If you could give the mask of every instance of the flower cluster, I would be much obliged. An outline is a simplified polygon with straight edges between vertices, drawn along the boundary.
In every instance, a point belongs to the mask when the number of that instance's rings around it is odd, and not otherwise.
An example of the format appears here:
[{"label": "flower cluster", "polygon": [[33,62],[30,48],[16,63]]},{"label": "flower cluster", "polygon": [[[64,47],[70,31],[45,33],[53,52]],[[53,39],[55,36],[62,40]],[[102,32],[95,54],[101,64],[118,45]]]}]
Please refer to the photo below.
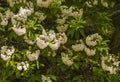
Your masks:
[{"label": "flower cluster", "polygon": [[29,64],[26,60],[25,62],[21,62],[17,64],[17,69],[21,71],[23,70],[26,71],[28,69],[29,65]]},{"label": "flower cluster", "polygon": [[71,66],[73,63],[74,62],[70,59],[69,54],[66,54],[62,52],[61,55],[62,62],[66,65]]},{"label": "flower cluster", "polygon": [[51,3],[53,0],[37,0],[37,4],[38,6],[48,8],[48,7]]},{"label": "flower cluster", "polygon": [[1,49],[1,57],[3,60],[7,60],[10,59],[15,50],[16,49],[12,46],[10,49],[8,46],[2,46]]},{"label": "flower cluster", "polygon": [[83,51],[85,47],[85,45],[81,39],[80,42],[80,43],[73,45],[72,44],[72,49],[75,51]]},{"label": "flower cluster", "polygon": [[[95,46],[98,45],[99,42],[102,41],[102,37],[98,33],[95,33],[95,34],[89,35],[86,37],[85,43],[82,40],[79,41],[80,42],[74,45],[72,45],[72,48],[74,51],[85,51],[88,56],[92,56],[96,54],[96,48],[94,48]],[[85,45],[86,44],[86,45]]]},{"label": "flower cluster", "polygon": [[101,0],[101,3],[104,7],[108,7],[108,3],[104,0]]},{"label": "flower cluster", "polygon": [[99,43],[98,42],[102,40],[102,37],[97,33],[90,35],[86,37],[86,44],[89,46],[95,46]]},{"label": "flower cluster", "polygon": [[68,8],[67,6],[61,6],[62,16],[68,17],[69,16],[76,17],[84,15],[83,14],[83,9],[76,9],[76,8],[72,6]]},{"label": "flower cluster", "polygon": [[[112,74],[116,74],[119,69],[120,71],[119,67],[120,63],[120,61],[116,61],[115,58],[112,57],[112,54],[108,54],[111,55],[107,57],[106,55],[106,57],[104,56],[101,57],[101,65],[103,69],[103,70],[108,71]],[[110,61],[114,62],[112,64],[112,66],[107,65],[106,62],[112,62]]]},{"label": "flower cluster", "polygon": [[38,38],[37,36],[36,42],[37,46],[41,49],[43,49],[47,47],[49,44],[49,47],[53,50],[57,50],[60,46],[60,44],[65,44],[67,41],[67,37],[65,33],[57,33],[57,34],[52,30],[51,30],[48,32],[47,32],[44,30],[43,29],[42,36],[41,34]]},{"label": "flower cluster", "polygon": [[75,17],[73,18],[78,17],[83,15],[83,9],[81,8],[82,9],[78,9],[72,6],[69,8],[68,7],[64,5],[65,6],[61,6],[60,8],[62,15],[57,15],[57,17],[58,17],[56,21],[57,25],[56,29],[60,32],[65,32],[68,28],[67,19],[68,21],[69,17]]},{"label": "flower cluster", "polygon": [[[89,7],[94,7],[92,6],[98,5],[99,0],[95,0],[91,1],[86,1],[86,5]],[[99,1],[101,2],[102,6],[107,7],[108,7],[108,5],[107,1],[103,0]]]},{"label": "flower cluster", "polygon": [[8,3],[10,7],[14,7],[15,4],[22,3],[26,3],[26,0],[7,0]]},{"label": "flower cluster", "polygon": [[28,61],[32,61],[37,60],[40,54],[40,50],[37,50],[33,53],[32,53],[29,51],[26,52],[27,58],[30,60]]},{"label": "flower cluster", "polygon": [[13,16],[13,12],[12,12],[9,10],[7,10],[7,12],[6,10],[4,14],[0,13],[1,21],[1,23],[0,24],[4,26],[6,26],[8,24],[8,20],[12,17],[10,16]]},{"label": "flower cluster", "polygon": [[17,14],[12,16],[11,19],[13,26],[13,28],[12,28],[15,33],[20,36],[25,34],[26,32],[26,26],[24,25],[20,26],[20,22],[22,22],[24,24],[27,19],[27,17],[31,15],[33,12],[33,8],[28,8],[30,9],[21,7],[18,13]]},{"label": "flower cluster", "polygon": [[96,49],[91,49],[87,47],[85,47],[85,51],[88,56],[92,56],[96,54]]},{"label": "flower cluster", "polygon": [[50,79],[51,78],[44,75],[41,75],[42,82],[52,82],[52,80]]}]

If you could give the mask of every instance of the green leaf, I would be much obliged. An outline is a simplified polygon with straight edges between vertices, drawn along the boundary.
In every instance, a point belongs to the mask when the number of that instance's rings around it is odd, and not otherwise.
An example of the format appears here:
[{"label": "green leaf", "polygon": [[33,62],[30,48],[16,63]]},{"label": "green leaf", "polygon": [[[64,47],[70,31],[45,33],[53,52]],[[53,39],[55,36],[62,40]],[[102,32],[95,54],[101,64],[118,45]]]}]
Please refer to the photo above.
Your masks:
[{"label": "green leaf", "polygon": [[75,76],[73,79],[74,82],[82,82],[82,80],[83,76],[81,75],[77,75],[79,76]]},{"label": "green leaf", "polygon": [[56,81],[57,79],[55,75],[49,75],[51,79]]},{"label": "green leaf", "polygon": [[6,66],[7,68],[10,64],[10,60],[9,58],[6,62]]},{"label": "green leaf", "polygon": [[36,65],[38,70],[40,66],[39,65],[39,61],[36,60]]}]

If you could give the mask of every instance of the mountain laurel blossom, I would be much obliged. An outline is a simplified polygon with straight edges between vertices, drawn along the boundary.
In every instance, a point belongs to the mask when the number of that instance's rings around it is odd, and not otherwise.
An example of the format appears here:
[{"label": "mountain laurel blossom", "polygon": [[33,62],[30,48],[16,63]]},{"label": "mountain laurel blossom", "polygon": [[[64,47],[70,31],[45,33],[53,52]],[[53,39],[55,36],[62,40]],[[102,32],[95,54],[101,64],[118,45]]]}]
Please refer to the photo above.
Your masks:
[{"label": "mountain laurel blossom", "polygon": [[86,1],[86,5],[89,7],[93,7],[90,1]]},{"label": "mountain laurel blossom", "polygon": [[19,36],[24,35],[26,32],[26,28],[24,26],[23,28],[20,26],[17,27],[15,24],[13,28],[12,26],[13,31]]},{"label": "mountain laurel blossom", "polygon": [[21,62],[17,64],[17,69],[20,71],[24,70],[25,71],[28,69],[29,65],[29,64],[26,60],[25,62]]},{"label": "mountain laurel blossom", "polygon": [[51,3],[53,0],[37,0],[37,4],[38,6],[48,8],[48,7]]},{"label": "mountain laurel blossom", "polygon": [[53,41],[55,39],[56,35],[54,31],[52,30],[50,30],[47,35],[48,35],[48,39],[49,41]]},{"label": "mountain laurel blossom", "polygon": [[10,59],[15,50],[16,49],[12,46],[11,48],[8,48],[8,46],[2,46],[1,49],[1,57],[3,60],[7,60]]},{"label": "mountain laurel blossom", "polygon": [[95,41],[91,41],[94,39],[89,36],[86,38],[86,44],[89,46],[96,46],[97,44],[97,42]]},{"label": "mountain laurel blossom", "polygon": [[20,7],[19,13],[18,14],[23,17],[24,16],[30,16],[33,12],[33,8],[28,9],[26,8]]},{"label": "mountain laurel blossom", "polygon": [[68,28],[68,24],[65,24],[61,25],[57,25],[56,30],[57,28],[58,32],[65,32]]},{"label": "mountain laurel blossom", "polygon": [[102,39],[100,35],[97,34],[99,33],[95,33],[95,34],[90,35],[86,37],[86,44],[89,46],[96,46],[98,41]]},{"label": "mountain laurel blossom", "polygon": [[104,0],[101,0],[101,3],[104,7],[108,7],[108,3]]},{"label": "mountain laurel blossom", "polygon": [[96,49],[90,49],[86,47],[85,46],[84,50],[88,56],[92,56],[96,54]]},{"label": "mountain laurel blossom", "polygon": [[63,19],[59,18],[56,20],[56,24],[57,23],[61,25],[63,25],[66,21],[66,17],[62,18]]},{"label": "mountain laurel blossom", "polygon": [[42,82],[52,82],[52,80],[50,79],[51,78],[44,75],[41,75]]},{"label": "mountain laurel blossom", "polygon": [[4,16],[1,12],[0,14],[1,20],[1,25],[6,26],[8,23],[8,19],[12,17],[10,16],[13,16],[13,14],[10,10],[6,10],[8,11],[5,11]]},{"label": "mountain laurel blossom", "polygon": [[8,24],[8,20],[6,19],[5,19],[1,21],[1,25],[6,26]]},{"label": "mountain laurel blossom", "polygon": [[58,40],[59,40],[61,44],[65,44],[67,42],[68,38],[64,32],[62,33],[57,34],[59,35],[58,38],[59,36]]},{"label": "mountain laurel blossom", "polygon": [[17,25],[19,21],[25,23],[25,21],[26,21],[28,16],[29,16],[34,12],[33,8],[28,8],[30,9],[26,8],[20,7],[19,12],[11,17],[11,20],[13,25]]},{"label": "mountain laurel blossom", "polygon": [[93,3],[93,5],[98,5],[98,0],[94,0]]},{"label": "mountain laurel blossom", "polygon": [[65,6],[61,6],[61,9],[63,16],[68,17],[69,16],[76,17],[84,15],[83,14],[83,8],[79,9],[80,10],[75,10],[75,7],[72,6],[68,8],[68,7],[64,5]]},{"label": "mountain laurel blossom", "polygon": [[72,49],[75,51],[83,51],[85,47],[85,45],[83,44],[74,44],[76,45],[72,45]]},{"label": "mountain laurel blossom", "polygon": [[40,54],[40,50],[37,50],[33,53],[32,53],[29,51],[26,52],[27,57],[30,61],[34,61],[37,60]]},{"label": "mountain laurel blossom", "polygon": [[111,72],[109,73],[112,74],[116,74],[117,70],[117,68],[114,68],[116,67],[106,65],[105,62],[108,58],[103,56],[101,58],[101,65],[103,70]]},{"label": "mountain laurel blossom", "polygon": [[38,37],[36,40],[36,43],[39,48],[42,49],[46,48],[48,46],[47,42],[46,42]]},{"label": "mountain laurel blossom", "polygon": [[74,63],[73,62],[69,57],[68,54],[62,53],[61,52],[61,56],[62,62],[66,65],[70,66]]},{"label": "mountain laurel blossom", "polygon": [[60,41],[58,40],[54,40],[52,43],[51,42],[49,47],[53,50],[57,50],[60,46]]}]

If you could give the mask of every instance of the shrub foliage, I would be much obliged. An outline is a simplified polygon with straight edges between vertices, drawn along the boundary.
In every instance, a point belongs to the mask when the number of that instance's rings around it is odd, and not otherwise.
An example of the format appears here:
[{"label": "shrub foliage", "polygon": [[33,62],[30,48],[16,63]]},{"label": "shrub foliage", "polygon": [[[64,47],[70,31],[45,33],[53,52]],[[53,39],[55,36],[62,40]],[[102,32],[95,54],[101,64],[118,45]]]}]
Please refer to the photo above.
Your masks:
[{"label": "shrub foliage", "polygon": [[109,53],[110,49],[108,44],[110,43],[111,36],[110,36],[113,31],[112,21],[110,17],[111,13],[111,9],[114,7],[114,2],[109,0],[1,0],[0,3],[0,65],[0,82],[58,82],[120,82],[119,69],[120,71],[119,65],[120,61],[119,54],[115,54]]}]

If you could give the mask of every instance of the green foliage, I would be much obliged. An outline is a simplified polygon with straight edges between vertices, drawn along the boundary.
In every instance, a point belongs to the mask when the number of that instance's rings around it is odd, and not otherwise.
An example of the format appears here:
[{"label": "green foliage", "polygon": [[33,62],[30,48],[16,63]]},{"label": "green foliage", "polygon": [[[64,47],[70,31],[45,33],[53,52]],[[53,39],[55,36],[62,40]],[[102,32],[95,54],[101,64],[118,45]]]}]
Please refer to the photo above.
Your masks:
[{"label": "green foliage", "polygon": [[80,15],[79,17],[77,17],[74,19],[70,20],[69,24],[70,30],[69,28],[67,35],[68,33],[68,36],[72,37],[76,37],[76,39],[80,39],[79,38],[82,34],[82,37],[85,37],[84,28],[86,23],[82,18]]}]

